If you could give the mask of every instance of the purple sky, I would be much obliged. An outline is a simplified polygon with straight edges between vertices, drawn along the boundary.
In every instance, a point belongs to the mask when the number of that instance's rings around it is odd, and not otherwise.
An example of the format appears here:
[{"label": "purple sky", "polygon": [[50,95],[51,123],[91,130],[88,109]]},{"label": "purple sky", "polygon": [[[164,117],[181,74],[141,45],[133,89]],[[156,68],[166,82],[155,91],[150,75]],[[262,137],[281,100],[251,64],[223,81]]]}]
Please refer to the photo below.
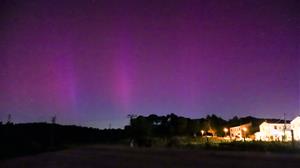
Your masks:
[{"label": "purple sky", "polygon": [[126,115],[131,113],[145,115],[153,113],[160,115],[172,113],[194,118],[199,118],[213,113],[228,119],[235,115],[282,118],[285,111],[290,119],[300,114],[300,85],[299,8],[297,0],[245,0],[241,1],[185,0],[174,0],[170,1],[156,0],[147,1],[139,0],[99,1],[95,0],[67,1],[58,0],[46,1],[29,0],[25,1],[9,0],[0,0],[0,120],[5,121],[9,112],[14,122],[25,122],[50,121],[51,116],[56,115],[58,123],[83,125],[104,128],[111,123],[113,127],[120,127],[129,122]]}]

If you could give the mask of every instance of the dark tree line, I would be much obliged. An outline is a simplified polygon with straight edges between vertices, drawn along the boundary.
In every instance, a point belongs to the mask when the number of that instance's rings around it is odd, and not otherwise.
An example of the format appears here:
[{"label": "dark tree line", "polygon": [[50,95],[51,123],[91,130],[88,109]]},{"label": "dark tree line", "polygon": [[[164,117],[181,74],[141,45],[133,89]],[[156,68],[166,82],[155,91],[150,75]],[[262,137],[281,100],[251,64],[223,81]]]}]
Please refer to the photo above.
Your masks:
[{"label": "dark tree line", "polygon": [[200,130],[203,130],[205,135],[220,136],[224,136],[224,128],[227,128],[247,123],[252,123],[252,128],[249,133],[253,133],[259,130],[259,125],[266,119],[260,119],[252,117],[247,117],[241,118],[235,117],[227,121],[215,115],[207,115],[206,118],[196,119],[192,119],[179,116],[174,114],[170,114],[165,116],[158,116],[153,114],[148,116],[139,116],[131,118],[130,125],[126,126],[125,129],[133,138],[148,137],[161,137],[184,136],[189,136],[202,135]]},{"label": "dark tree line", "polygon": [[220,136],[224,136],[223,128],[227,127],[235,126],[251,122],[252,126],[250,133],[258,131],[259,124],[260,124],[266,119],[259,119],[252,117],[247,117],[241,118],[235,117],[227,121],[215,115],[209,115],[205,118],[193,119],[188,118],[171,114],[164,116],[158,116],[153,114],[148,116],[130,116],[130,124],[124,127],[125,129],[100,129],[77,126],[65,126],[53,123],[39,123],[15,124],[9,120],[5,123],[0,122],[0,158],[52,150],[61,149],[68,145],[74,144],[104,143],[109,144],[124,143],[128,144],[129,140],[141,141],[141,144],[148,144],[143,141],[155,137],[165,139],[170,139],[176,136],[202,136],[201,130],[205,130],[204,135]]},{"label": "dark tree line", "polygon": [[6,157],[10,157],[20,155],[33,153],[37,153],[45,151],[62,149],[70,145],[97,143],[119,143],[120,140],[127,138],[123,129],[106,129],[100,130],[100,129],[77,126],[65,126],[57,124],[41,123],[15,124],[10,123],[4,124],[0,124],[0,158]]}]

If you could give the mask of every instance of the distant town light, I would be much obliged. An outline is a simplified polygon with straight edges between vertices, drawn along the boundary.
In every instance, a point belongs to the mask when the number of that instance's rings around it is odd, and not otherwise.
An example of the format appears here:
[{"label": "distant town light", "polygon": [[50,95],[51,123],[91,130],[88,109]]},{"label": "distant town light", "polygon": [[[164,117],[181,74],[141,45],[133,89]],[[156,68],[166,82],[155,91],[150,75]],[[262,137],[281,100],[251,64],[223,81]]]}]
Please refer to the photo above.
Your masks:
[{"label": "distant town light", "polygon": [[246,129],[248,128],[244,127],[241,129],[245,132],[248,130]]},{"label": "distant town light", "polygon": [[228,132],[228,128],[225,128],[223,129],[226,134]]}]

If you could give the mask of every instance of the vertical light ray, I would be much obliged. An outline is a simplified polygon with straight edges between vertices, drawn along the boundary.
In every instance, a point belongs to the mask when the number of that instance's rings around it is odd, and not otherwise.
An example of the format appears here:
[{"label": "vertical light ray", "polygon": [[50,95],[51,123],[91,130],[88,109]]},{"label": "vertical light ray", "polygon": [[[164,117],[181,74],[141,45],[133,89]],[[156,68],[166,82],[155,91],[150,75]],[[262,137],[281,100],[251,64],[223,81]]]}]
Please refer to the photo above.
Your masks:
[{"label": "vertical light ray", "polygon": [[114,83],[114,98],[118,103],[118,105],[121,109],[123,111],[129,112],[131,107],[132,97],[132,93],[134,78],[134,72],[136,69],[133,63],[134,59],[133,54],[134,54],[133,49],[133,43],[132,36],[130,32],[129,27],[126,22],[122,27],[124,27],[124,28],[120,33],[118,38],[116,38],[117,40],[116,51],[115,56],[116,60],[115,61],[114,73],[115,78]]}]

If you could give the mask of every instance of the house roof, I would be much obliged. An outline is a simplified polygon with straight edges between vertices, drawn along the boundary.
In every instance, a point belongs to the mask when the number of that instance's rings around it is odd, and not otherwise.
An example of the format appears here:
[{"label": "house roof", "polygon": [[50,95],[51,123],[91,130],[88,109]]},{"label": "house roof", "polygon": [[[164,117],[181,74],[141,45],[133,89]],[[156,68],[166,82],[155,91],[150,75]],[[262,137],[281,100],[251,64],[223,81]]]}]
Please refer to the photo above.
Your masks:
[{"label": "house roof", "polygon": [[297,121],[295,120],[300,120],[300,116],[298,116],[294,118],[291,122],[291,123]]},{"label": "house roof", "polygon": [[246,123],[244,124],[231,127],[230,126],[230,130],[231,128],[244,127],[250,127],[252,125],[251,121],[250,123]]},{"label": "house roof", "polygon": [[286,120],[286,121],[278,119],[266,119],[265,122],[268,123],[278,123],[278,124],[282,123],[282,124],[286,123],[287,124],[291,122],[290,120]]}]

